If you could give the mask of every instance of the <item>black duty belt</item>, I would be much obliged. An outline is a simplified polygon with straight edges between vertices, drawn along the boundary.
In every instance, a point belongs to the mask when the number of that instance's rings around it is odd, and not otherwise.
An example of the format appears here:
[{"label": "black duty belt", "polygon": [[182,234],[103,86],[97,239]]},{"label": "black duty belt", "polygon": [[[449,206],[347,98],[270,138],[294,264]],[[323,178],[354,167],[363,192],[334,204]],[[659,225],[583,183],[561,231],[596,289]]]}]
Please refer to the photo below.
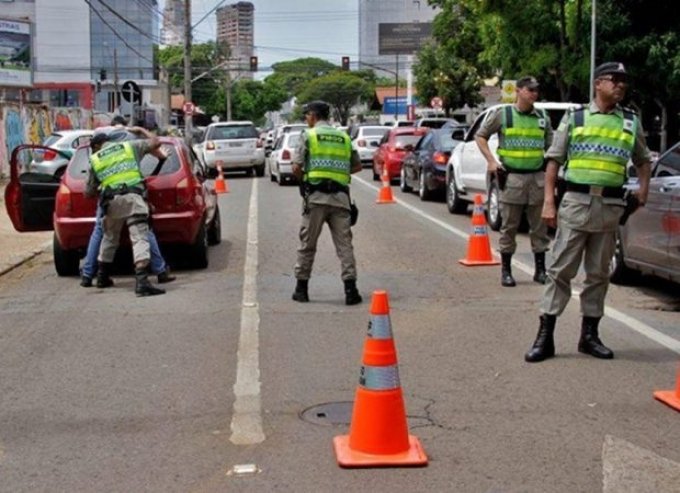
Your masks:
[{"label": "black duty belt", "polygon": [[536,169],[531,170],[525,169],[515,169],[504,166],[508,173],[519,174],[532,174],[544,171],[543,167]]},{"label": "black duty belt", "polygon": [[587,194],[595,196],[600,196],[608,198],[623,198],[624,194],[624,189],[621,187],[616,187],[596,186],[572,183],[571,182],[567,182],[566,190],[569,191]]},{"label": "black duty belt", "polygon": [[328,194],[331,194],[340,192],[349,193],[349,187],[338,183],[332,180],[325,180],[317,184],[312,184],[307,182],[306,185],[311,192],[317,191]]}]

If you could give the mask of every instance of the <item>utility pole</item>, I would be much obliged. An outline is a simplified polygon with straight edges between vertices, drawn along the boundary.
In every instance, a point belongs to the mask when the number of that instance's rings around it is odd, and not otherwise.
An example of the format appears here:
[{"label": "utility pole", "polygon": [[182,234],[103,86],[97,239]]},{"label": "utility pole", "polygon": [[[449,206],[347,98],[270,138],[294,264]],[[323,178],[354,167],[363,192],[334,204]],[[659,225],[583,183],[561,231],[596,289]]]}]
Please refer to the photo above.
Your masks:
[{"label": "utility pole", "polygon": [[[192,98],[191,89],[191,47],[192,43],[191,36],[191,0],[185,0],[185,12],[184,18],[185,22],[184,29],[184,98],[185,102],[191,102]],[[188,146],[191,144],[192,136],[192,115],[188,114],[184,114],[185,128],[185,140]]]},{"label": "utility pole", "polygon": [[119,83],[118,72],[117,53],[117,49],[114,44],[113,54],[114,52],[114,86],[113,107],[114,111],[119,105]]},{"label": "utility pole", "polygon": [[226,96],[226,117],[227,121],[232,121],[232,104],[231,99],[232,93],[231,89],[232,83],[231,79],[230,68],[228,67],[226,71],[226,86],[225,90]]}]

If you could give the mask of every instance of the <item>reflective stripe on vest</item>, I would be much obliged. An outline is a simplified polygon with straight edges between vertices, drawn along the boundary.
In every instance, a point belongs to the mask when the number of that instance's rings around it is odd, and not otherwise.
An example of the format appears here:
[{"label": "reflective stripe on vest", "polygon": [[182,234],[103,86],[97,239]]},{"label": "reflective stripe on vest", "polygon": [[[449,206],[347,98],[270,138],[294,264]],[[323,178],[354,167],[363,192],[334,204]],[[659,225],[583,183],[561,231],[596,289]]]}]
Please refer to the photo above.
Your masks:
[{"label": "reflective stripe on vest", "polygon": [[116,143],[107,145],[102,149],[90,157],[90,163],[93,170],[103,189],[108,188],[115,188],[123,185],[132,186],[139,184],[144,180],[139,169],[133,147],[128,142],[123,143]]},{"label": "reflective stripe on vest", "polygon": [[304,179],[315,185],[325,179],[330,179],[342,185],[348,185],[350,181],[351,155],[351,143],[347,134],[330,127],[320,127],[307,130],[309,150],[309,159]]},{"label": "reflective stripe on vest", "polygon": [[527,170],[538,170],[542,168],[544,159],[545,137],[547,121],[545,114],[539,118],[535,113],[527,114],[520,113],[514,106],[506,106],[503,111],[502,125],[500,135],[498,153],[503,163],[508,169]]},{"label": "reflective stripe on vest", "polygon": [[626,177],[626,166],[632,155],[638,121],[634,114],[625,111],[623,120],[616,114],[590,113],[589,109],[585,108],[575,111],[572,115],[568,159],[565,177],[568,182],[588,185],[614,187],[619,187],[624,184]]}]

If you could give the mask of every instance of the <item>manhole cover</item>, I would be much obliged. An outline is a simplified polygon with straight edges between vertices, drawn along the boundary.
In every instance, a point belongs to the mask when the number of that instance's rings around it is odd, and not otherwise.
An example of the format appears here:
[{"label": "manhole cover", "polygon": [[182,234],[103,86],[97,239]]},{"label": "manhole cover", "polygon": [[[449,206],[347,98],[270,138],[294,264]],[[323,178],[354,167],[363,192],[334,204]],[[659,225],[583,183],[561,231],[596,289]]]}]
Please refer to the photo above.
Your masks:
[{"label": "manhole cover", "polygon": [[321,404],[308,408],[301,412],[300,417],[304,420],[313,424],[326,425],[349,425],[351,421],[351,417],[353,408],[353,401],[347,402],[334,402]]}]

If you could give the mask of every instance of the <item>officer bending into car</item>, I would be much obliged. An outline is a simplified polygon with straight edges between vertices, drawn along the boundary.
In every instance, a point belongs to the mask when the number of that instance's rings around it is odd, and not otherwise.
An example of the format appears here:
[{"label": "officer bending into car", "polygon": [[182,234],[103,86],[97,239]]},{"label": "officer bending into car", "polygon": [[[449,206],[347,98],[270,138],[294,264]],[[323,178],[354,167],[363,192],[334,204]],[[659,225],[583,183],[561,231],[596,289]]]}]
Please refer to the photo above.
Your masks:
[{"label": "officer bending into car", "polygon": [[352,242],[351,221],[351,202],[349,192],[350,175],[361,171],[362,165],[356,151],[352,150],[350,139],[347,134],[334,128],[327,122],[330,111],[329,105],[322,101],[312,101],[303,107],[306,123],[310,128],[302,132],[298,147],[293,160],[292,172],[299,181],[303,202],[302,221],[299,234],[300,242],[294,271],[297,282],[292,299],[299,302],[309,302],[308,285],[311,274],[319,236],[324,224],[328,224],[337,254],[341,262],[341,277],[344,283],[345,303],[351,306],[362,302],[362,298],[356,286],[357,274]]},{"label": "officer bending into car", "polygon": [[[582,260],[585,272],[585,280],[580,297],[582,320],[578,351],[602,359],[614,358],[614,352],[604,345],[599,337],[599,322],[604,313],[604,302],[609,282],[609,266],[615,250],[617,228],[624,213],[629,213],[646,202],[650,177],[650,155],[639,118],[634,112],[619,105],[626,93],[628,76],[623,63],[607,62],[594,69],[594,99],[590,104],[566,113],[559,126],[550,149],[546,153],[547,163],[544,204],[542,215],[547,224],[557,228],[545,290],[540,309],[541,313],[538,334],[532,347],[525,355],[526,362],[538,362],[554,356],[555,352],[553,335],[557,318],[564,310],[571,296],[571,281],[577,273]],[[639,180],[639,189],[627,205],[624,199],[624,184],[626,180],[626,167],[630,159],[636,167]],[[555,204],[555,187],[560,165],[565,167],[566,192],[560,203],[558,214]]]},{"label": "officer bending into car", "polygon": [[[475,136],[476,143],[487,162],[487,172],[496,177],[500,192],[500,209],[502,221],[499,249],[502,258],[501,285],[507,287],[517,286],[511,272],[511,262],[517,246],[516,235],[525,209],[529,224],[531,245],[534,256],[535,270],[533,280],[543,285],[546,279],[545,256],[550,241],[546,225],[541,219],[544,191],[544,152],[552,143],[553,131],[545,112],[534,107],[538,96],[539,84],[534,77],[527,76],[519,79],[516,84],[516,100],[514,104],[501,106],[488,114]],[[502,164],[499,164],[488,146],[489,137],[499,133],[498,155]]]},{"label": "officer bending into car", "polygon": [[90,170],[85,194],[94,197],[99,189],[100,205],[104,212],[103,225],[104,234],[98,257],[97,287],[109,287],[113,285],[110,275],[110,270],[119,242],[122,225],[127,224],[133,251],[136,281],[135,292],[137,296],[150,296],[164,294],[164,290],[153,287],[148,279],[148,271],[150,252],[148,237],[150,212],[146,197],[146,189],[139,165],[141,158],[148,153],[154,154],[160,159],[164,158],[158,138],[141,127],[131,127],[129,131],[143,135],[146,139],[122,142],[107,142],[108,138],[105,134],[96,134],[91,140]]}]

